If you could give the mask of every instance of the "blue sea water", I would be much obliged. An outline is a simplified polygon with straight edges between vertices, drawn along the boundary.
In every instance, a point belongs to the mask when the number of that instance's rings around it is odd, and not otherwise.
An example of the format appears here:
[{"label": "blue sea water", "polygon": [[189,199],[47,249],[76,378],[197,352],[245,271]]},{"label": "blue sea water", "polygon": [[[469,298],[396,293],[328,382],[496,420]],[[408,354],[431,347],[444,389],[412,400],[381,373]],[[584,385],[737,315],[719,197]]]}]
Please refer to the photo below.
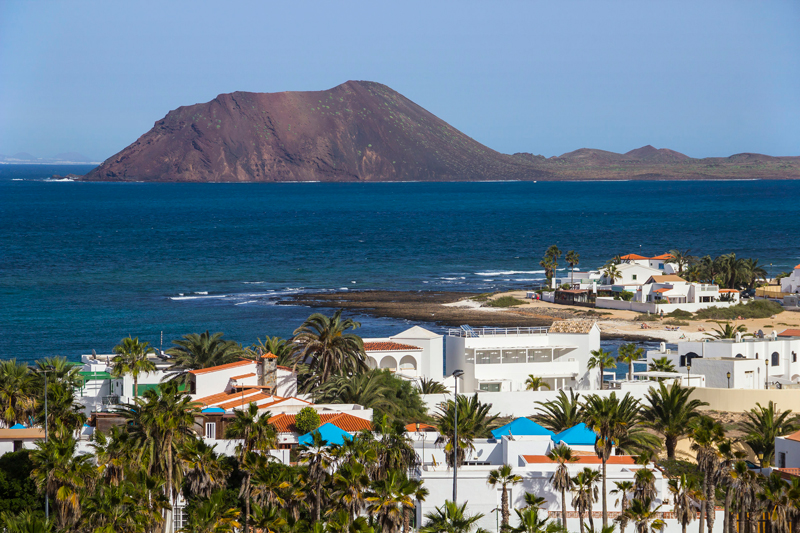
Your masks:
[{"label": "blue sea water", "polygon": [[[73,358],[90,351],[107,352],[125,335],[138,336],[158,346],[189,332],[219,331],[248,346],[266,335],[288,336],[312,311],[303,307],[275,305],[279,297],[300,291],[378,289],[480,291],[531,286],[544,276],[538,262],[549,244],[580,253],[580,267],[597,267],[613,255],[627,253],[658,254],[677,247],[699,255],[731,252],[760,259],[770,273],[788,270],[800,262],[800,181],[395,183],[305,184],[124,184],[45,181],[51,174],[84,173],[91,167],[0,166],[0,357],[28,360],[55,353]],[[387,335],[413,323],[404,320],[359,317],[362,336]]]}]

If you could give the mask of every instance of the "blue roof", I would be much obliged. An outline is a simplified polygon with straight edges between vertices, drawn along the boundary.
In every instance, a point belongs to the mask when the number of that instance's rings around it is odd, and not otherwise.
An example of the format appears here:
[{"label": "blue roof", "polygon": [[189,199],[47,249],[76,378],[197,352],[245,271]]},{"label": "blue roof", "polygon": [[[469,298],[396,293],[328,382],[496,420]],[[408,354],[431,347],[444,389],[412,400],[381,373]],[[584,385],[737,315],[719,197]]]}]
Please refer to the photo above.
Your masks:
[{"label": "blue roof", "polygon": [[301,445],[307,445],[313,443],[313,433],[319,432],[322,438],[329,444],[343,445],[345,438],[351,440],[353,439],[353,435],[330,423],[326,423],[315,430],[299,437],[297,442]]},{"label": "blue roof", "polygon": [[204,409],[203,410],[202,408],[201,413],[224,413],[227,412],[223,409],[219,407],[209,407]]},{"label": "blue roof", "polygon": [[501,427],[491,431],[494,438],[499,438],[503,436],[511,434],[520,436],[529,435],[554,436],[553,432],[527,418],[518,418]]},{"label": "blue roof", "polygon": [[25,429],[27,428],[23,425],[18,423],[14,425],[9,429]]},{"label": "blue roof", "polygon": [[596,433],[590,429],[584,424],[584,423],[580,423],[561,432],[554,436],[553,440],[557,443],[562,441],[569,445],[594,445],[597,439]]}]

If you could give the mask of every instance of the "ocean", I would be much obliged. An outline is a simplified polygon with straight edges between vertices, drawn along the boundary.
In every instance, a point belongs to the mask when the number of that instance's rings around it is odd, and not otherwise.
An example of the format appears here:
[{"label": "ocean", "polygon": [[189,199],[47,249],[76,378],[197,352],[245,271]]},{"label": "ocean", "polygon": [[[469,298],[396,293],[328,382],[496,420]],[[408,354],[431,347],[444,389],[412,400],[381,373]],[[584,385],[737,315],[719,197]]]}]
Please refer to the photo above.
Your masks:
[{"label": "ocean", "polygon": [[[78,359],[81,353],[107,353],[129,333],[166,349],[183,334],[208,330],[249,345],[266,336],[288,337],[314,309],[276,304],[283,296],[301,291],[373,289],[479,291],[528,287],[544,278],[539,259],[550,244],[580,253],[580,268],[598,267],[615,254],[657,255],[675,247],[699,255],[735,252],[740,256],[758,258],[771,274],[789,270],[800,262],[800,181],[729,181],[405,183],[176,184],[47,182],[52,174],[85,173],[92,167],[0,165],[0,359],[32,360],[53,354]],[[357,316],[363,336],[387,336],[415,323],[408,321]]]}]

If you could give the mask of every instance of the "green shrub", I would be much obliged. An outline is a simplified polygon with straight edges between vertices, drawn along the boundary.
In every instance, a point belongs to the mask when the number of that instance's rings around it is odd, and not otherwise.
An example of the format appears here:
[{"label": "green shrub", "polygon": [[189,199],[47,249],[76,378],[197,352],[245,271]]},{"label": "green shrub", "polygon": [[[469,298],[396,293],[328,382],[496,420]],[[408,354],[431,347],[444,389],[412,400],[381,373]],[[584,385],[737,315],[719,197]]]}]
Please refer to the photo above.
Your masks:
[{"label": "green shrub", "polygon": [[502,308],[515,306],[525,304],[526,302],[518,299],[511,296],[504,296],[494,300],[488,301],[487,305],[491,307],[498,307]]},{"label": "green shrub", "polygon": [[665,326],[666,325],[679,326],[687,326],[691,324],[687,321],[683,321],[675,319],[669,319],[664,321]]},{"label": "green shrub", "polygon": [[622,300],[626,301],[630,301],[634,298],[634,293],[629,291],[622,291],[620,294]]},{"label": "green shrub", "polygon": [[305,407],[297,413],[295,420],[295,425],[302,435],[315,430],[320,426],[320,416],[314,408],[310,407]]},{"label": "green shrub", "polygon": [[779,313],[783,312],[783,307],[779,304],[770,300],[755,300],[745,304],[741,303],[731,307],[725,308],[712,307],[698,311],[695,315],[695,318],[703,320],[732,320],[741,316],[744,319],[751,319],[768,318]]},{"label": "green shrub", "polygon": [[691,312],[680,309],[677,309],[665,315],[667,317],[679,319],[690,319],[694,316]]}]

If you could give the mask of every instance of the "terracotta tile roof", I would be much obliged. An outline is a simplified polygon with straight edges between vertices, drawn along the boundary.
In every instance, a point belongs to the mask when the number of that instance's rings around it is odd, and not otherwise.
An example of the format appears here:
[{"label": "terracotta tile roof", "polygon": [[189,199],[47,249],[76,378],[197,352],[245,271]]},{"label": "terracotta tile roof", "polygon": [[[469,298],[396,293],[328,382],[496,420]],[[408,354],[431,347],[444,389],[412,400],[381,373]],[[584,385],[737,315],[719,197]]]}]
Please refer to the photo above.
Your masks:
[{"label": "terracotta tile roof", "polygon": [[421,350],[423,349],[412,345],[404,344],[393,342],[366,342],[364,345],[364,351],[386,351],[409,350]]},{"label": "terracotta tile roof", "polygon": [[[524,461],[529,464],[550,464],[556,462],[543,455],[522,455]],[[636,464],[633,456],[610,456],[606,464],[631,465]],[[572,464],[601,464],[600,458],[595,454],[589,455],[581,455],[577,456],[577,460]]]},{"label": "terracotta tile roof", "polygon": [[790,481],[794,478],[800,477],[800,468],[774,468],[782,479]]},{"label": "terracotta tile roof", "polygon": [[585,334],[590,332],[595,323],[593,320],[559,320],[554,322],[548,330],[548,333],[572,333]]},{"label": "terracotta tile roof", "polygon": [[[437,428],[433,426],[428,424],[420,423],[419,428],[420,431],[437,431]],[[405,426],[405,430],[408,432],[417,432],[417,423],[412,423]]]},{"label": "terracotta tile roof", "polygon": [[260,390],[255,388],[250,388],[243,391],[235,392],[224,392],[196,399],[195,402],[206,406],[213,405],[230,400],[236,397],[248,396],[252,394],[260,393]]},{"label": "terracotta tile roof", "polygon": [[649,258],[636,254],[628,254],[621,256],[620,259],[627,260],[642,260],[649,259]]},{"label": "terracotta tile roof", "polygon": [[[356,417],[347,413],[322,413],[320,416],[320,425],[327,423],[331,423],[343,430],[351,433],[363,430],[372,430],[372,424],[370,421]],[[300,433],[294,424],[295,420],[295,415],[281,414],[270,418],[269,422],[274,425],[279,433]]]},{"label": "terracotta tile roof", "polygon": [[[250,396],[232,395],[232,401],[219,404],[216,406],[226,410],[233,408],[245,406],[254,403],[258,404],[259,400],[274,398],[272,397],[274,396],[258,392],[260,393]],[[263,408],[263,404],[258,406]]]},{"label": "terracotta tile roof", "polygon": [[719,292],[723,293],[731,293],[735,292],[737,293],[741,291],[734,289],[719,289]]},{"label": "terracotta tile roof", "polygon": [[201,369],[191,370],[188,372],[195,375],[220,371],[247,365],[255,365],[257,362],[250,360],[243,360],[239,361],[221,365]]},{"label": "terracotta tile roof", "polygon": [[238,375],[240,376],[236,376],[229,378],[232,380],[237,380],[255,376],[258,375],[255,373],[247,373],[249,374]]},{"label": "terracotta tile roof", "polygon": [[798,264],[798,265],[793,268],[795,269],[800,269],[800,264]]},{"label": "terracotta tile roof", "polygon": [[800,329],[787,329],[777,335],[780,337],[791,337],[800,336]]},{"label": "terracotta tile roof", "polygon": [[660,288],[655,290],[652,292],[663,293],[668,292],[674,289],[668,288]]},{"label": "terracotta tile roof", "polygon": [[660,260],[668,260],[672,259],[672,258],[671,254],[667,253],[665,253],[660,255],[652,257],[649,259]]},{"label": "terracotta tile roof", "polygon": [[686,282],[686,280],[676,275],[653,275],[644,283],[654,282],[654,283],[675,282]]},{"label": "terracotta tile roof", "polygon": [[262,359],[277,359],[277,356],[273,354],[270,352],[267,353],[261,356]]},{"label": "terracotta tile roof", "polygon": [[798,431],[786,436],[787,439],[795,441],[800,442],[800,431]]}]

